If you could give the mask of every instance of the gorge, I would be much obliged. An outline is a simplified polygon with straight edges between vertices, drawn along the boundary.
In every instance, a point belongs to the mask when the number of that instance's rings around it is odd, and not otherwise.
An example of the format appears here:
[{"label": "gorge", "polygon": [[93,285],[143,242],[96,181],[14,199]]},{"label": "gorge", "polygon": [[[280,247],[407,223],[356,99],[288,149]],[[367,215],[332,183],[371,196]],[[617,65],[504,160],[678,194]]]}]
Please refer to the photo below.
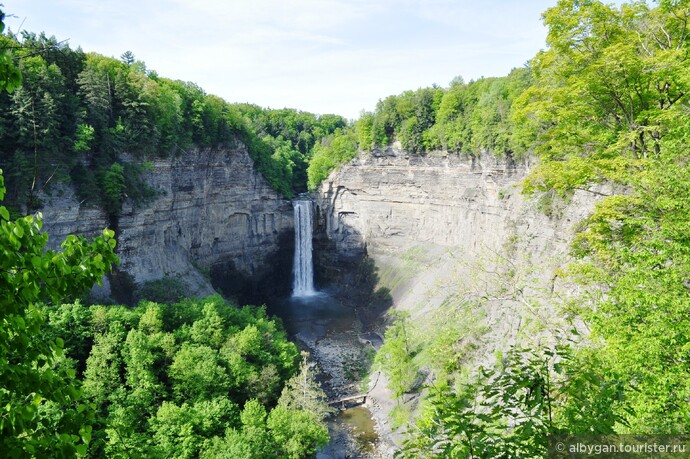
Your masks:
[{"label": "gorge", "polygon": [[[0,54],[0,341],[0,449],[15,457],[103,457],[298,458],[315,456],[417,459],[421,457],[551,457],[557,434],[686,434],[690,429],[690,236],[690,124],[690,52],[690,10],[686,2],[610,4],[561,0],[542,15],[548,30],[545,50],[507,75],[419,88],[380,99],[373,112],[362,112],[357,120],[225,101],[192,83],[161,77],[127,52],[118,59],[85,52],[47,35],[3,33]],[[346,408],[350,402],[367,406],[328,421],[333,406]],[[357,418],[368,432],[360,436],[347,418]]]},{"label": "gorge", "polygon": [[[347,291],[340,298],[357,309],[364,324],[384,336],[387,313],[406,314],[419,335],[414,340],[431,346],[435,335],[452,332],[458,341],[449,341],[442,345],[456,350],[466,368],[492,365],[495,357],[515,346],[523,346],[536,342],[551,342],[559,330],[568,330],[572,325],[560,309],[578,289],[559,273],[571,261],[570,246],[576,224],[587,216],[606,189],[576,192],[568,202],[558,202],[545,210],[537,197],[527,198],[521,194],[521,184],[532,165],[529,160],[518,163],[486,156],[476,159],[445,154],[415,155],[392,147],[380,152],[364,152],[325,179],[316,195],[315,264],[323,282],[334,282]],[[400,434],[391,431],[390,412],[396,408],[390,391],[374,391],[368,399],[382,436],[400,441]],[[417,400],[413,395],[403,404],[414,410]],[[421,366],[421,373],[432,377],[430,368]],[[353,298],[362,288],[370,293]]]},{"label": "gorge", "polygon": [[[160,193],[152,202],[136,207],[125,203],[119,227],[120,270],[139,284],[163,275],[176,276],[188,283],[188,293],[201,295],[217,289],[244,302],[269,302],[269,311],[282,317],[290,333],[309,347],[321,367],[330,375],[329,394],[341,397],[359,392],[348,375],[355,360],[365,359],[361,338],[366,333],[384,334],[388,309],[410,312],[414,324],[434,323],[438,314],[468,314],[468,360],[485,363],[483,358],[549,326],[562,325],[554,307],[544,302],[555,293],[567,296],[569,285],[560,281],[557,270],[567,262],[573,223],[581,220],[591,209],[597,195],[584,191],[575,194],[570,203],[546,215],[535,200],[522,197],[519,186],[531,164],[484,157],[479,161],[445,154],[415,155],[393,147],[377,152],[361,152],[354,160],[332,173],[312,196],[315,201],[297,200],[292,206],[269,188],[240,145],[231,152],[197,151],[176,160],[157,161],[146,179]],[[61,196],[46,196],[45,227],[55,241],[70,233],[92,233],[105,221],[96,209],[80,208],[67,191]],[[368,399],[383,439],[401,440],[390,428],[389,413],[393,397],[385,388],[385,377],[376,378],[378,386]],[[316,295],[311,274],[327,292]],[[313,264],[309,263],[312,241],[308,236],[313,222]]]}]

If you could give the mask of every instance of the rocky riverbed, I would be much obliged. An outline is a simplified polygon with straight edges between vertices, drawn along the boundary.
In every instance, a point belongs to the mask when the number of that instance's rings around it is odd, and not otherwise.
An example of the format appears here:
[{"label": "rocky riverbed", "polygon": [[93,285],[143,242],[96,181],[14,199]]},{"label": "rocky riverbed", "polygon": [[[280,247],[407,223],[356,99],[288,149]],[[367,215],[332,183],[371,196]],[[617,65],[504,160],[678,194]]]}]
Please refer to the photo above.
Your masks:
[{"label": "rocky riverbed", "polygon": [[288,330],[311,354],[323,376],[323,386],[331,401],[360,394],[367,394],[366,403],[362,406],[339,411],[330,422],[331,443],[316,456],[320,459],[342,459],[346,458],[383,459],[392,458],[395,450],[392,433],[387,420],[388,413],[393,406],[385,385],[384,377],[371,369],[375,345],[379,344],[376,337],[362,332],[362,324],[356,317],[353,310],[345,306],[327,294],[320,293],[311,297],[291,299],[271,308],[271,312],[282,318]]}]

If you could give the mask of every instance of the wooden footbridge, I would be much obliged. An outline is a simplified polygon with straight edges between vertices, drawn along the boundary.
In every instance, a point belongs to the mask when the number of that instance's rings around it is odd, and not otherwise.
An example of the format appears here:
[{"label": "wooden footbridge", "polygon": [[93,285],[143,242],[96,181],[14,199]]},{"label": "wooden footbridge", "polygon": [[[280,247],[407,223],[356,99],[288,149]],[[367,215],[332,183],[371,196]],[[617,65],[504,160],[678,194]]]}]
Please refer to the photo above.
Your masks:
[{"label": "wooden footbridge", "polygon": [[328,402],[329,406],[343,410],[354,407],[364,405],[366,402],[370,392],[378,385],[379,379],[382,373],[378,370],[376,379],[373,385],[368,392],[335,399]]},{"label": "wooden footbridge", "polygon": [[367,399],[368,393],[358,394],[329,401],[329,405],[338,409],[343,410],[357,406],[365,404]]}]

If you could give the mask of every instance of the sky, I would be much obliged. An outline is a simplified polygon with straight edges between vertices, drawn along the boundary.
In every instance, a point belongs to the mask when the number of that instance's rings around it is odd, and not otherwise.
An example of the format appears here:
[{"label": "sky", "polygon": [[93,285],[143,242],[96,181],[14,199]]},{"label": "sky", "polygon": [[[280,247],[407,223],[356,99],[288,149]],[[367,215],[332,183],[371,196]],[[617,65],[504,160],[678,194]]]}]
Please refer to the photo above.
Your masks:
[{"label": "sky", "polygon": [[447,87],[453,78],[460,76],[466,81],[486,77],[507,75],[511,69],[524,66],[545,44],[546,31],[540,15],[557,0],[117,0],[0,0],[4,5],[7,26],[13,31],[44,32],[83,50],[117,58],[129,50],[150,69],[164,77],[196,83],[208,93],[217,95],[229,102],[247,102],[269,108],[292,108],[319,114],[335,113],[352,120],[358,118],[362,110],[374,111],[377,101],[390,95],[433,85]]}]

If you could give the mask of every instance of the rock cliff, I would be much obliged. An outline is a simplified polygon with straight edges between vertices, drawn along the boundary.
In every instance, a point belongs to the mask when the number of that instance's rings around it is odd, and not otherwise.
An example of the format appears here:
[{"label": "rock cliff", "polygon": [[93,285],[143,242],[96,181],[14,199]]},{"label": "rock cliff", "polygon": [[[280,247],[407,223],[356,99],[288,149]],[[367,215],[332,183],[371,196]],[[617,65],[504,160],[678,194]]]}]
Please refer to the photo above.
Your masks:
[{"label": "rock cliff", "polygon": [[[474,160],[445,155],[416,156],[394,149],[382,152],[362,153],[353,161],[333,172],[316,193],[315,272],[322,274],[321,283],[337,284],[340,297],[356,307],[365,327],[383,334],[385,311],[391,308],[408,312],[418,338],[428,344],[451,330],[455,339],[445,342],[468,371],[480,364],[487,364],[513,344],[532,344],[536,341],[550,340],[562,330],[573,326],[562,311],[576,289],[561,272],[569,260],[569,246],[574,234],[574,225],[589,214],[597,198],[605,189],[578,192],[566,202],[547,195],[528,198],[520,194],[520,185],[529,170],[529,162],[518,164],[491,158]],[[381,374],[369,388],[368,405],[371,409],[380,435],[396,443],[401,441],[400,433],[391,432],[388,414],[398,404],[386,388],[385,377]],[[407,408],[416,406],[413,396],[404,402]],[[427,378],[433,378],[428,369],[421,368]]]},{"label": "rock cliff", "polygon": [[[216,289],[246,301],[258,300],[258,290],[263,289],[262,295],[288,288],[291,263],[293,220],[291,204],[276,193],[255,168],[243,144],[232,149],[188,151],[177,158],[155,160],[143,179],[156,193],[156,197],[144,204],[136,205],[129,200],[125,201],[118,225],[118,254],[121,260],[119,273],[126,273],[137,284],[167,276],[178,277],[186,283],[190,294],[209,294]],[[71,189],[62,189],[43,199],[44,229],[49,233],[51,244],[56,245],[69,234],[95,235],[108,225],[108,219],[101,210],[80,206]]]},{"label": "rock cliff", "polygon": [[547,195],[541,199],[524,197],[520,192],[520,184],[531,166],[526,162],[521,164],[493,159],[474,160],[445,155],[416,156],[393,148],[383,152],[361,154],[350,163],[334,172],[322,184],[317,194],[316,257],[317,270],[327,274],[323,282],[336,279],[348,270],[343,268],[366,255],[374,262],[370,284],[390,294],[390,303],[398,309],[409,310],[417,320],[444,305],[455,305],[456,310],[469,301],[482,305],[474,312],[481,318],[482,340],[510,342],[537,322],[543,324],[554,319],[551,307],[543,302],[552,300],[555,293],[568,291],[573,287],[560,278],[559,269],[569,261],[568,253],[574,225],[591,211],[597,194],[586,192],[577,192],[569,202],[552,202]]}]

